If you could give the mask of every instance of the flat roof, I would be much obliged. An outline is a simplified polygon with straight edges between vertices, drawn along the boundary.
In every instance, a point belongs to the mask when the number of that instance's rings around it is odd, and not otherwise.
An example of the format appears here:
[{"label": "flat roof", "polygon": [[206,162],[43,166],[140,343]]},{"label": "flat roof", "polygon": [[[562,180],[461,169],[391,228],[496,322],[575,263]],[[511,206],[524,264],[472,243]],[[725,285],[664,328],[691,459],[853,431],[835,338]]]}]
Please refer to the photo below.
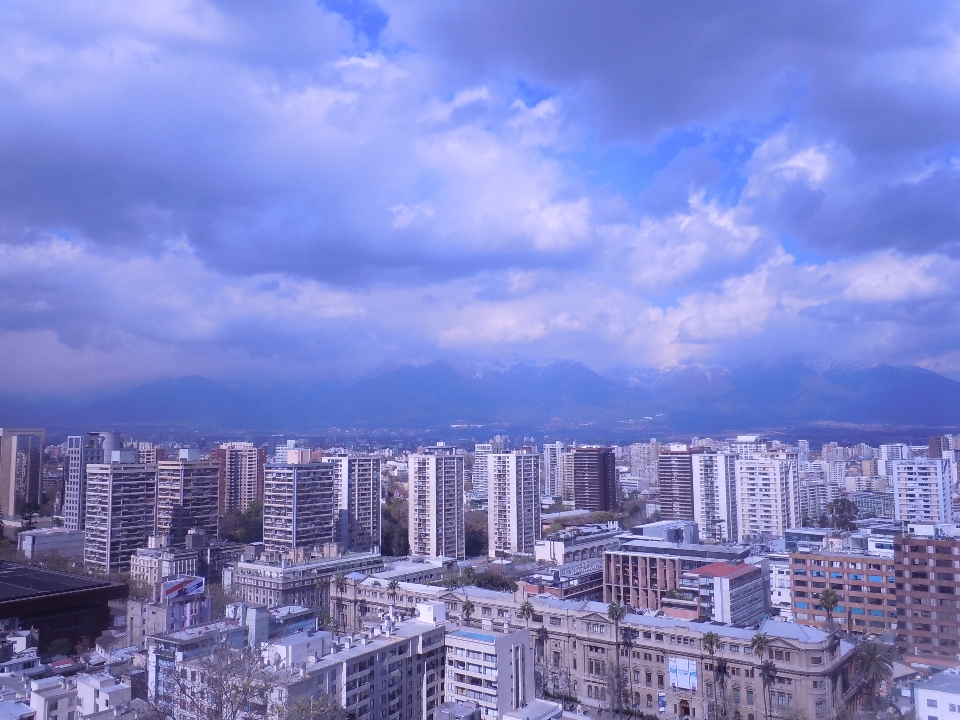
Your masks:
[{"label": "flat roof", "polygon": [[960,694],[960,675],[948,671],[944,671],[934,675],[925,681],[916,685],[917,689],[945,692]]},{"label": "flat roof", "polygon": [[456,630],[451,633],[451,635],[490,644],[494,644],[496,641],[496,637],[488,634],[466,630]]},{"label": "flat roof", "polygon": [[746,563],[738,565],[734,565],[727,562],[715,562],[692,571],[695,574],[704,576],[733,578],[759,571],[758,567],[754,565]]},{"label": "flat roof", "polygon": [[37,597],[112,586],[110,582],[96,578],[46,570],[34,566],[0,560],[0,603]]}]

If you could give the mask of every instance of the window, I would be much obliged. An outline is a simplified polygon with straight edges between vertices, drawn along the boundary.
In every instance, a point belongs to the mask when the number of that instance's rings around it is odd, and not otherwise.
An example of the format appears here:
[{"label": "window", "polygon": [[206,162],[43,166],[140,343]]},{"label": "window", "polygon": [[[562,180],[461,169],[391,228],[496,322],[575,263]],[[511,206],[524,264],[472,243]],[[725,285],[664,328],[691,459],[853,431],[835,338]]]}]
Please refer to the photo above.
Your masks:
[{"label": "window", "polygon": [[645,674],[645,682],[647,686],[651,686],[652,684],[652,673],[648,671]]},{"label": "window", "polygon": [[707,683],[706,688],[706,695],[707,697],[712,699],[714,696],[714,687],[713,683]]},{"label": "window", "polygon": [[662,673],[658,673],[657,677],[658,687],[662,689],[664,686],[664,677]]},{"label": "window", "polygon": [[550,617],[550,625],[555,626],[559,626],[563,623],[560,617]]},{"label": "window", "polygon": [[823,661],[822,656],[812,656],[810,659],[811,664],[817,665],[822,664]]},{"label": "window", "polygon": [[651,694],[646,695],[646,707],[648,708],[652,708],[653,706],[653,699]]},{"label": "window", "polygon": [[753,688],[748,687],[746,695],[747,703],[749,705],[753,705],[755,702],[755,692]]},{"label": "window", "polygon": [[741,690],[739,686],[733,686],[733,701],[736,705],[740,703],[741,695]]},{"label": "window", "polygon": [[929,707],[933,708],[937,708],[937,700],[928,698],[926,701],[926,706]]},{"label": "window", "polygon": [[815,712],[817,717],[823,717],[824,711],[824,704],[823,700],[818,700],[815,704],[815,708],[816,708]]},{"label": "window", "polygon": [[956,712],[956,704],[951,703],[950,702],[949,707],[950,712]]}]

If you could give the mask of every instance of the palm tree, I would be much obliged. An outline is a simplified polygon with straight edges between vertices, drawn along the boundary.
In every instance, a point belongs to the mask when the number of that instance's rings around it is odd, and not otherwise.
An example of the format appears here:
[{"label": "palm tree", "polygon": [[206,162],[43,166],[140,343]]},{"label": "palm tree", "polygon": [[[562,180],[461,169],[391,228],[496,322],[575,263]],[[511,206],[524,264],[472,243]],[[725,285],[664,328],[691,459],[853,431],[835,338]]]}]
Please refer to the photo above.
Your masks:
[{"label": "palm tree", "polygon": [[770,651],[772,646],[772,642],[769,637],[764,633],[757,633],[751,640],[750,647],[762,662],[764,658]]},{"label": "palm tree", "polygon": [[760,670],[760,675],[764,696],[765,718],[768,718],[772,712],[772,700],[770,690],[776,680],[777,674],[777,667],[772,661],[766,660],[761,663]]},{"label": "palm tree", "polygon": [[620,631],[619,624],[626,615],[626,607],[617,601],[612,601],[608,606],[608,617],[614,624],[615,630],[614,634],[615,638],[615,659],[613,671],[616,684],[611,683],[611,702],[612,708],[620,709],[622,706],[622,676],[620,664]]},{"label": "palm tree", "polygon": [[335,579],[335,585],[338,595],[338,621],[345,626],[345,617],[343,611],[343,596],[348,586],[346,574],[340,572]]},{"label": "palm tree", "polygon": [[521,605],[519,609],[519,613],[521,617],[525,620],[527,628],[529,628],[529,622],[532,618],[534,614],[534,608],[532,604],[529,600],[525,600]]},{"label": "palm tree", "polygon": [[719,715],[722,719],[726,719],[727,713],[726,691],[725,691],[727,678],[729,677],[729,670],[727,660],[721,657],[714,662],[713,676],[717,687]]},{"label": "palm tree", "polygon": [[716,633],[710,631],[703,634],[701,640],[702,648],[712,657],[713,657],[721,640],[720,636]]},{"label": "palm tree", "polygon": [[875,642],[865,642],[857,647],[853,659],[853,669],[862,681],[867,683],[871,691],[871,702],[875,702],[879,695],[880,685],[891,678],[893,674],[893,655],[891,647]]},{"label": "palm tree", "polygon": [[395,578],[389,582],[387,587],[388,591],[388,595],[390,596],[392,605],[395,605],[396,601],[397,590],[399,589],[399,583]]},{"label": "palm tree", "polygon": [[540,697],[543,697],[543,692],[546,687],[547,666],[546,659],[546,647],[549,637],[549,633],[543,625],[535,630],[535,651],[536,649],[535,661],[539,668],[539,675],[540,685],[539,689]]},{"label": "palm tree", "polygon": [[831,589],[826,589],[821,592],[819,600],[819,605],[826,611],[827,623],[828,628],[833,628],[833,611],[839,604],[840,600],[836,592]]},{"label": "palm tree", "polygon": [[464,624],[465,625],[469,626],[470,620],[475,608],[474,604],[468,599],[462,603],[461,608],[461,614]]}]

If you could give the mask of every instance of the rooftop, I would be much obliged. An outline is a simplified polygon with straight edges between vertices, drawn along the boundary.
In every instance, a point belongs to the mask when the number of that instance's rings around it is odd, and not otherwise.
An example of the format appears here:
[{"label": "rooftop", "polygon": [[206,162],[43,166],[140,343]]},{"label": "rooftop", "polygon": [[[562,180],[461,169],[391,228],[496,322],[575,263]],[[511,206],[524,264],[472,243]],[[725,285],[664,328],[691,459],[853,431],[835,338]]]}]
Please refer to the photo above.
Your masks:
[{"label": "rooftop", "polygon": [[945,692],[960,694],[960,674],[947,671],[943,671],[932,676],[927,680],[916,685],[917,689]]},{"label": "rooftop", "polygon": [[496,641],[496,636],[489,634],[467,630],[454,630],[450,635],[489,644],[494,644]]},{"label": "rooftop", "polygon": [[734,578],[750,574],[759,572],[759,568],[754,565],[748,564],[742,564],[736,565],[725,562],[716,562],[697,569],[692,572],[696,575],[710,577],[723,577]]},{"label": "rooftop", "polygon": [[115,584],[96,578],[46,570],[32,566],[6,561],[0,561],[0,605],[5,602],[50,595],[109,587]]}]

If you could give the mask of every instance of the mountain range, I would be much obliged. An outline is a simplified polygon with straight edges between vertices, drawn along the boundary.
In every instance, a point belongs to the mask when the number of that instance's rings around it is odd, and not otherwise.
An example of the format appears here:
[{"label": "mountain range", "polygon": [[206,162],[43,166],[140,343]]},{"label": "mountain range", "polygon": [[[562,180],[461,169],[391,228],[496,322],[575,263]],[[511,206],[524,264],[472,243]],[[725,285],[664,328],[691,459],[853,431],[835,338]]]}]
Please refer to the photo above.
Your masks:
[{"label": "mountain range", "polygon": [[561,361],[546,366],[518,364],[489,367],[464,367],[443,362],[394,368],[351,380],[341,378],[309,383],[226,383],[195,376],[157,381],[121,392],[76,399],[33,397],[0,392],[0,425],[46,426],[53,435],[87,429],[187,430],[220,433],[289,433],[319,435],[353,432],[456,432],[483,437],[496,431],[542,433],[564,436],[624,438],[756,431],[785,432],[792,430],[878,434],[908,429],[920,436],[960,427],[960,382],[917,367],[819,365],[798,361],[745,365],[733,368],[686,366],[663,370],[621,368],[600,374],[577,362]]}]

